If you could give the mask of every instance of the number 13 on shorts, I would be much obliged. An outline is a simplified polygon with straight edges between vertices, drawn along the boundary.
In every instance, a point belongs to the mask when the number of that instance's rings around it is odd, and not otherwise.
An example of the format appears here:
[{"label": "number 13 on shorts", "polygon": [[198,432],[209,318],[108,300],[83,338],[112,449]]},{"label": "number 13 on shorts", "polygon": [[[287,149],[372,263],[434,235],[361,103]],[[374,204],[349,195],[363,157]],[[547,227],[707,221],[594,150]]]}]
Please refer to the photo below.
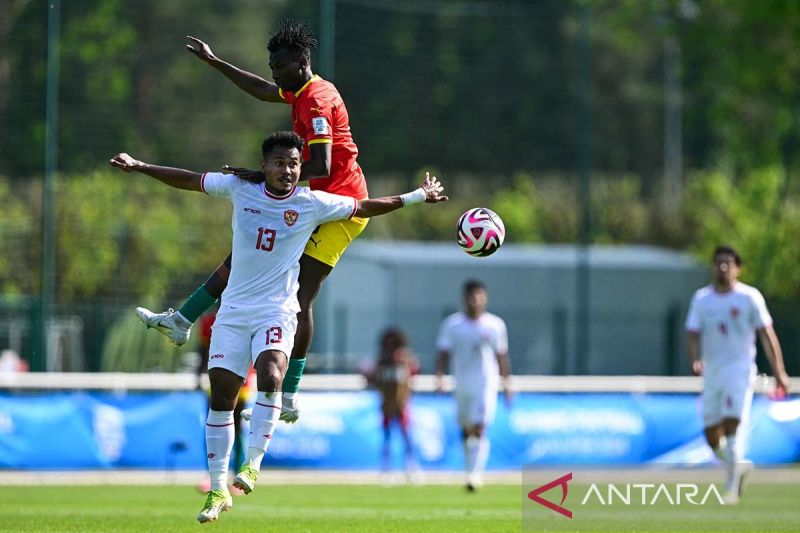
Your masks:
[{"label": "number 13 on shorts", "polygon": [[296,328],[296,314],[290,313],[284,314],[273,314],[270,316],[265,316],[258,327],[258,332],[253,331],[252,342],[252,351],[254,359],[260,353],[265,350],[276,350],[284,352],[289,358],[293,347],[294,336]]},{"label": "number 13 on shorts", "polygon": [[281,327],[271,327],[267,329],[266,336],[266,345],[274,344],[278,344],[282,342],[283,338],[283,333]]}]

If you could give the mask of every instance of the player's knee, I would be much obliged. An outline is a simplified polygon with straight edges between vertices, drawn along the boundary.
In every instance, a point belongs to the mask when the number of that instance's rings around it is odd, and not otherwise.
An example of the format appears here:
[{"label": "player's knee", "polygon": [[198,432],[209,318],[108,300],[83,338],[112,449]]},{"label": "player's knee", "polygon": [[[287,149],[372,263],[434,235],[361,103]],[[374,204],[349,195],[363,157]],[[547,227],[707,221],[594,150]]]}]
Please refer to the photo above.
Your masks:
[{"label": "player's knee", "polygon": [[725,418],[723,421],[723,426],[725,435],[727,436],[735,434],[737,432],[740,422],[739,418]]},{"label": "player's knee", "polygon": [[221,391],[213,391],[210,396],[209,401],[209,406],[211,410],[218,411],[233,411],[236,404],[236,396],[232,396]]},{"label": "player's knee", "polygon": [[232,411],[235,407],[239,390],[243,382],[243,378],[228,370],[220,368],[211,368],[208,373],[210,382],[211,390],[209,401],[209,406],[212,410],[219,411]]},{"label": "player's knee", "polygon": [[275,363],[269,363],[257,371],[257,386],[259,391],[266,392],[276,392],[281,389],[282,381],[282,372]]}]

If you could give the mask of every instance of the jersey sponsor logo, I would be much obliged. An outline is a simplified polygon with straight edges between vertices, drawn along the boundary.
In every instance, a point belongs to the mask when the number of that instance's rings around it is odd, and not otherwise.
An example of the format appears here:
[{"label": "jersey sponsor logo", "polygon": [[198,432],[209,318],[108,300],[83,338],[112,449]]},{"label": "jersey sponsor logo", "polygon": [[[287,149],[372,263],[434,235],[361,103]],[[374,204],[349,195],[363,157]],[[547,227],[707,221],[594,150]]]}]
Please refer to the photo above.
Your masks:
[{"label": "jersey sponsor logo", "polygon": [[260,214],[262,213],[261,210],[247,207],[243,208],[244,212],[249,212],[255,214]]},{"label": "jersey sponsor logo", "polygon": [[312,119],[312,125],[314,134],[319,135],[324,135],[329,133],[328,123],[325,117],[316,117]]},{"label": "jersey sponsor logo", "polygon": [[286,210],[284,213],[284,220],[287,226],[293,226],[296,222],[299,216],[296,210]]}]

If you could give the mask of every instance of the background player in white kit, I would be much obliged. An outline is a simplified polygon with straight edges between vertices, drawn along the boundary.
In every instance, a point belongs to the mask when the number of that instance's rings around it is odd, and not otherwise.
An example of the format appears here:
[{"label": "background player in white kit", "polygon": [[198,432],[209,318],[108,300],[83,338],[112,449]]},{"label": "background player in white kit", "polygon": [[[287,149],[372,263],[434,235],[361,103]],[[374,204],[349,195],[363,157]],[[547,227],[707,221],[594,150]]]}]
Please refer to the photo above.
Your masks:
[{"label": "background player in white kit", "polygon": [[311,234],[318,225],[355,216],[368,217],[384,214],[412,203],[445,201],[447,197],[438,195],[443,189],[436,179],[427,175],[419,189],[401,196],[361,200],[296,186],[300,176],[304,140],[292,132],[277,132],[262,142],[262,168],[267,180],[262,183],[250,183],[231,174],[213,173],[200,174],[186,170],[147,164],[122,153],[110,160],[110,164],[127,172],[139,171],[174,187],[230,198],[233,204],[233,256],[230,276],[214,326],[209,353],[210,405],[206,428],[206,437],[211,485],[205,505],[198,516],[200,523],[216,520],[221,512],[231,508],[232,500],[227,488],[227,470],[234,439],[233,410],[251,359],[256,369],[258,394],[251,416],[251,429],[245,462],[233,484],[247,493],[252,491],[265,453],[278,421],[281,408],[281,385],[292,349],[299,306],[297,298],[299,259]]},{"label": "background player in white kit", "polygon": [[704,377],[702,401],[706,441],[726,466],[726,503],[737,503],[741,494],[743,477],[753,465],[743,461],[744,434],[740,441],[736,435],[741,421],[747,419],[752,398],[752,386],[756,371],[755,360],[756,353],[755,336],[757,332],[774,373],[778,394],[785,394],[790,381],[785,371],[781,349],[763,296],[757,289],[738,281],[741,264],[740,255],[730,246],[718,246],[713,253],[713,283],[697,290],[692,298],[686,322],[688,352],[694,373]]},{"label": "background player in white kit", "polygon": [[443,391],[442,379],[450,362],[456,383],[454,392],[457,405],[458,423],[462,429],[467,477],[467,489],[473,492],[482,482],[482,477],[489,454],[490,444],[487,435],[488,427],[494,419],[500,376],[502,376],[506,402],[510,404],[510,364],[507,353],[508,347],[506,323],[499,317],[486,311],[488,293],[484,284],[480,281],[470,280],[464,284],[464,311],[450,315],[442,323],[437,340],[438,357],[437,364],[437,389]]}]

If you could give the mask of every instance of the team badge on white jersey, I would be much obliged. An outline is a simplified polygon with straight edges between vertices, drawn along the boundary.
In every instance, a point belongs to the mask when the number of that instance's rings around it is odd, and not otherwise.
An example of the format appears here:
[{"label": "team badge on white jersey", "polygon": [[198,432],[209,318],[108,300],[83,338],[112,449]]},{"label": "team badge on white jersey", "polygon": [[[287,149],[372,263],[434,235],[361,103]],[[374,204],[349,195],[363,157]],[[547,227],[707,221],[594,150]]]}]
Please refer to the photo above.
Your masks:
[{"label": "team badge on white jersey", "polygon": [[294,210],[286,210],[284,213],[284,220],[287,226],[293,226],[298,218],[298,212]]}]

